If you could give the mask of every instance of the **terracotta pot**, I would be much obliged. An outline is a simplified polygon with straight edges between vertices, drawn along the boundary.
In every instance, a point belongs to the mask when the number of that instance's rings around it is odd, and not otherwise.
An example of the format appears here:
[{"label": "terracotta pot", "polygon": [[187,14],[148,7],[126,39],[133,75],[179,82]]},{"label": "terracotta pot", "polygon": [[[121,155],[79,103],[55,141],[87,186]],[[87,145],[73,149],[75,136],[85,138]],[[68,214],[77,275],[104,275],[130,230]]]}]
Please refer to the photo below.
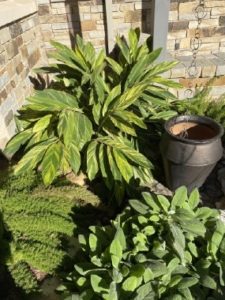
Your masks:
[{"label": "terracotta pot", "polygon": [[204,182],[222,156],[223,150],[221,140],[224,130],[222,126],[208,117],[198,116],[183,115],[181,116],[174,117],[165,123],[165,133],[161,142],[160,148],[163,160],[167,184],[170,189],[173,190],[184,184],[188,189],[190,191],[197,187],[198,189]]}]

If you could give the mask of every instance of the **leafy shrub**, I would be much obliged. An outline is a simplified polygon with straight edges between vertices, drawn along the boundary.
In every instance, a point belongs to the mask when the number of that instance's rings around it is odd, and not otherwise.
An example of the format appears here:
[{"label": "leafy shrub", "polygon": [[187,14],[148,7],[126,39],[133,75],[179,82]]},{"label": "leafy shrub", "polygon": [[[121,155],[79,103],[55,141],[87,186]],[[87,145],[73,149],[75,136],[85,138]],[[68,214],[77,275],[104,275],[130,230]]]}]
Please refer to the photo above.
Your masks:
[{"label": "leafy shrub", "polygon": [[27,292],[37,290],[40,277],[50,274],[54,274],[57,269],[62,263],[67,254],[66,249],[67,243],[62,243],[72,237],[75,226],[72,217],[73,208],[76,206],[83,206],[89,204],[96,206],[99,204],[99,199],[85,188],[70,185],[63,187],[52,186],[51,188],[47,189],[40,185],[40,178],[36,175],[31,173],[19,177],[11,176],[2,180],[0,190],[0,209],[2,217],[2,222],[4,226],[4,233],[2,234],[1,251],[2,252],[0,263],[6,264],[16,284]]},{"label": "leafy shrub", "polygon": [[144,119],[146,110],[157,97],[164,100],[171,95],[167,91],[167,87],[178,85],[158,75],[173,67],[176,63],[172,62],[167,62],[156,64],[155,61],[161,50],[150,52],[147,42],[139,47],[139,31],[131,30],[129,34],[129,41],[124,41],[120,38],[117,39],[117,45],[120,50],[118,63],[111,57],[106,57],[103,51],[97,54],[90,43],[85,44],[79,36],[76,40],[76,48],[72,50],[61,44],[53,42],[57,50],[53,57],[60,62],[53,66],[43,68],[42,71],[55,73],[55,80],[59,83],[58,89],[64,89],[66,92],[52,88],[37,92],[34,96],[28,98],[28,103],[19,112],[19,119],[23,125],[24,130],[15,135],[7,145],[5,153],[11,156],[23,146],[24,155],[16,167],[15,172],[19,175],[25,171],[40,168],[45,185],[51,184],[58,174],[65,174],[72,169],[76,175],[82,170],[92,180],[100,176],[110,190],[114,190],[116,198],[121,198],[124,192],[125,186],[135,178],[145,181],[150,179],[152,164],[140,151],[140,145],[141,135],[137,133],[139,129],[147,133],[147,126]]},{"label": "leafy shrub", "polygon": [[209,82],[202,90],[198,90],[194,96],[193,98],[185,100],[179,101],[174,101],[174,103],[172,103],[172,109],[176,110],[178,113],[185,114],[185,113],[197,115],[203,115],[211,118],[218,122],[225,128],[225,94],[221,96],[217,99],[213,99],[211,95],[210,94],[212,88],[208,85],[212,82]]},{"label": "leafy shrub", "polygon": [[204,207],[199,208],[199,193],[195,189],[188,198],[186,187],[180,187],[171,200],[161,195],[156,196],[144,191],[141,200],[131,199],[130,204],[120,216],[108,226],[91,226],[88,235],[79,235],[79,241],[83,251],[83,260],[75,264],[75,269],[67,276],[63,285],[59,288],[63,293],[66,299],[106,299],[110,300],[123,299],[133,299],[137,300],[150,299],[224,299],[225,291],[224,287],[225,250],[225,225],[220,221],[218,211]]}]

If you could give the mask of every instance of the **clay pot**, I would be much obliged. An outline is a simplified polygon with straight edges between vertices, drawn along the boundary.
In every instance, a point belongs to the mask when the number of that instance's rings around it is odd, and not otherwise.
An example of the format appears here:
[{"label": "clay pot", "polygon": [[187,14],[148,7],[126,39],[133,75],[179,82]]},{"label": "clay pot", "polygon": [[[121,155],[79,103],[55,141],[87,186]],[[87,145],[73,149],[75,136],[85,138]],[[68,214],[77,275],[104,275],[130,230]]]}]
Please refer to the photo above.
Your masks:
[{"label": "clay pot", "polygon": [[167,185],[173,191],[180,186],[184,185],[188,188],[189,192],[195,188],[199,188],[204,182],[222,156],[223,152],[223,146],[222,148],[221,138],[224,132],[223,127],[213,120],[207,117],[199,116],[181,115],[183,116],[177,116],[172,118],[165,123],[165,133],[161,142],[160,148],[163,160]]}]

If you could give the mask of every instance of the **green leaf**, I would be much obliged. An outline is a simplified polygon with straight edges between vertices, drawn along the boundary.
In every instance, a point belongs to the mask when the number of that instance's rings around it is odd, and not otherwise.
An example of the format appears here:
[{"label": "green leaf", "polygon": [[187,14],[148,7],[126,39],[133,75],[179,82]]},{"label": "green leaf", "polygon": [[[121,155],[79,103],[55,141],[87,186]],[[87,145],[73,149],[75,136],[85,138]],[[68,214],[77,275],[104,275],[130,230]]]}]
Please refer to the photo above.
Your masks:
[{"label": "green leaf", "polygon": [[191,287],[199,283],[198,282],[199,280],[197,278],[193,277],[186,277],[184,278],[180,281],[180,282],[178,286],[179,289],[183,289]]},{"label": "green leaf", "polygon": [[122,286],[123,290],[127,291],[130,292],[128,291],[133,291],[137,288],[138,284],[138,280],[136,276],[132,276],[128,277],[123,283]]},{"label": "green leaf", "polygon": [[44,155],[41,165],[41,170],[42,176],[44,183],[46,186],[50,185],[55,178],[58,170],[60,166],[62,155],[63,148],[61,143],[58,143],[50,145]]},{"label": "green leaf", "polygon": [[34,133],[45,130],[47,128],[51,121],[52,115],[50,114],[48,114],[38,120],[35,124],[33,128],[33,131]]},{"label": "green leaf", "polygon": [[111,147],[107,146],[107,153],[109,165],[111,172],[115,181],[121,181],[122,177],[121,178],[121,174],[117,166],[112,152],[113,152]]},{"label": "green leaf", "polygon": [[129,200],[129,203],[134,210],[143,215],[147,214],[149,211],[149,207],[144,204],[139,200],[134,199],[130,199],[132,200]]},{"label": "green leaf", "polygon": [[77,101],[75,97],[65,92],[59,91],[52,89],[46,89],[42,91],[36,91],[35,95],[28,98],[28,103],[30,104],[26,107],[28,107],[33,110],[44,111],[60,111],[64,109],[72,108],[75,109],[79,109]]},{"label": "green leaf", "polygon": [[184,261],[184,257],[185,243],[185,238],[183,233],[180,228],[176,225],[171,223],[170,226],[170,231],[172,235],[173,239],[172,245],[174,249],[177,253],[177,254],[180,258],[182,262]]},{"label": "green leaf", "polygon": [[204,275],[200,277],[200,281],[199,279],[201,285],[210,289],[216,290],[217,288],[217,284],[213,278],[208,275]]},{"label": "green leaf", "polygon": [[93,274],[91,274],[90,278],[92,289],[93,287],[94,292],[98,293],[105,292],[103,291],[108,292],[108,289],[106,287],[105,288],[103,283],[104,281],[100,276]]},{"label": "green leaf", "polygon": [[122,132],[127,133],[125,134],[131,135],[136,137],[136,132],[132,125],[128,122],[113,114],[109,117],[112,122],[115,126],[116,127]]},{"label": "green leaf", "polygon": [[[152,289],[152,284],[149,282],[139,287],[136,291],[137,296],[133,299],[136,300],[150,300],[155,298],[152,297],[148,297],[153,290]],[[153,294],[154,296],[154,293]]]},{"label": "green leaf", "polygon": [[126,238],[124,234],[123,229],[120,227],[118,227],[117,230],[115,237],[116,240],[117,238],[119,242],[122,247],[123,250],[127,249],[126,248]]},{"label": "green leaf", "polygon": [[30,171],[36,167],[37,165],[42,159],[46,151],[50,144],[55,142],[56,140],[57,139],[53,138],[39,144],[34,147],[24,155],[22,159],[18,162],[14,171],[15,173],[15,175],[17,175]]},{"label": "green leaf", "polygon": [[211,254],[215,257],[221,243],[223,239],[225,232],[225,227],[224,223],[220,220],[217,220],[214,232],[210,241],[209,242],[209,250]]},{"label": "green leaf", "polygon": [[114,102],[113,109],[120,110],[124,110],[128,108],[130,106],[136,101],[138,100],[138,99],[146,88],[147,86],[148,85],[144,83],[141,83],[134,85],[130,88],[126,89],[126,91]]},{"label": "green leaf", "polygon": [[24,130],[14,136],[7,144],[5,150],[4,148],[4,153],[5,155],[10,157],[14,155],[20,148],[23,145],[32,137],[33,133],[31,128]]},{"label": "green leaf", "polygon": [[104,103],[104,105],[102,111],[102,115],[104,116],[110,107],[110,105],[121,93],[121,85],[118,85],[114,87],[110,92]]},{"label": "green leaf", "polygon": [[92,252],[96,251],[97,247],[97,240],[98,242],[96,235],[95,236],[92,232],[89,236],[89,245]]},{"label": "green leaf", "polygon": [[68,146],[68,161],[74,172],[76,175],[79,172],[81,164],[81,158],[79,150],[76,145],[72,140],[71,142]]},{"label": "green leaf", "polygon": [[129,63],[131,63],[131,58],[129,49],[126,42],[123,40],[118,36],[116,38],[116,43],[120,49],[123,56],[125,60]]},{"label": "green leaf", "polygon": [[158,201],[165,212],[168,212],[169,206],[170,208],[170,203],[166,197],[162,195],[157,195],[157,197]]},{"label": "green leaf", "polygon": [[187,188],[184,186],[180,187],[175,191],[175,194],[172,200],[171,204],[171,208],[175,208],[176,206],[181,207],[182,207],[183,203],[188,200],[187,195]]},{"label": "green leaf", "polygon": [[121,174],[126,182],[129,183],[131,178],[133,177],[133,170],[131,166],[128,162],[126,158],[125,157],[122,152],[114,148],[113,149],[113,155],[115,159],[117,166],[120,171]]},{"label": "green leaf", "polygon": [[115,111],[114,110],[113,115],[117,116],[125,121],[127,121],[131,123],[133,123],[139,127],[145,129],[147,129],[147,127],[143,120],[135,114],[133,112],[127,111]]},{"label": "green leaf", "polygon": [[113,71],[118,75],[120,75],[122,73],[123,69],[120,65],[121,64],[119,64],[113,59],[109,57],[106,57],[106,59],[110,66]]},{"label": "green leaf", "polygon": [[154,198],[154,196],[149,193],[145,192],[144,193],[143,191],[142,196],[147,205],[153,209],[153,211],[158,212],[160,211],[160,207],[159,207]]},{"label": "green leaf", "polygon": [[124,156],[125,156],[130,160],[137,165],[139,165],[145,168],[151,168],[152,166],[150,162],[146,157],[136,150],[134,149],[132,145],[127,139],[123,138],[120,137],[120,138],[115,137],[111,138],[107,138],[103,137],[105,138],[99,138],[100,141],[104,143],[113,148],[115,148],[122,152]]},{"label": "green leaf", "polygon": [[198,189],[194,189],[191,193],[189,197],[189,198],[188,202],[191,208],[193,209],[197,207],[199,203],[200,195],[198,191]]},{"label": "green leaf", "polygon": [[86,143],[90,140],[93,133],[91,121],[83,114],[75,111],[69,110],[67,110],[64,115],[62,115],[63,120],[61,122],[60,128],[58,124],[58,129],[59,133],[62,133],[64,138],[64,142],[66,146],[69,146],[72,141],[77,146],[80,151]]},{"label": "green leaf", "polygon": [[[112,262],[113,267],[117,269],[119,265],[121,258],[122,260],[123,249],[118,238],[114,238],[114,239],[111,244],[110,247],[110,251]],[[112,258],[117,258],[115,259]]]},{"label": "green leaf", "polygon": [[153,235],[155,232],[155,230],[153,226],[147,225],[149,226],[146,226],[143,230],[144,234],[148,236]]},{"label": "green leaf", "polygon": [[116,282],[112,281],[110,285],[109,292],[109,300],[118,300],[119,298],[118,299],[117,287]]},{"label": "green leaf", "polygon": [[98,143],[96,141],[92,141],[88,146],[87,151],[87,170],[88,178],[91,180],[93,180],[98,172],[99,170],[98,162],[97,161],[97,149]]},{"label": "green leaf", "polygon": [[152,280],[153,278],[154,280],[154,275],[150,268],[146,268],[143,275],[144,282],[146,283]]},{"label": "green leaf", "polygon": [[218,215],[218,211],[215,210],[211,208],[205,207],[201,207],[196,210],[196,216],[198,219],[202,219],[204,223],[209,217],[213,217],[216,218]]}]

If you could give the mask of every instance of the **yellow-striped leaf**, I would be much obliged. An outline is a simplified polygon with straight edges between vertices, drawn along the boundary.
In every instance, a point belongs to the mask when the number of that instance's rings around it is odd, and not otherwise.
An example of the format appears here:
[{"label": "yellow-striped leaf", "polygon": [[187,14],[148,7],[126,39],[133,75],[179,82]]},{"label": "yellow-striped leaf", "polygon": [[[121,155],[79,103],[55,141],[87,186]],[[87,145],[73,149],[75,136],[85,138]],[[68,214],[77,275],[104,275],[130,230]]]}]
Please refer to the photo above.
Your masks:
[{"label": "yellow-striped leaf", "polygon": [[98,143],[95,141],[94,141],[90,143],[87,149],[87,170],[88,178],[91,180],[93,180],[95,177],[99,169],[98,163],[97,160],[97,152],[96,154]]},{"label": "yellow-striped leaf", "polygon": [[42,159],[45,153],[45,152],[50,145],[51,143],[55,142],[55,138],[52,138],[52,139],[37,145],[31,149],[31,150],[26,153],[16,166],[15,170],[14,171],[16,175],[22,174],[23,172],[27,172],[35,168],[37,165]]},{"label": "yellow-striped leaf", "polygon": [[35,124],[33,128],[33,131],[34,133],[45,130],[48,126],[50,123],[52,116],[51,114],[48,114],[38,120]]},{"label": "yellow-striped leaf", "polygon": [[15,135],[7,144],[5,150],[4,148],[4,153],[5,155],[10,157],[14,155],[19,149],[22,145],[23,145],[31,138],[33,134],[32,129],[27,129]]},{"label": "yellow-striped leaf", "polygon": [[63,150],[62,145],[61,143],[57,143],[49,146],[44,156],[41,164],[41,168],[42,176],[44,183],[46,186],[50,185],[55,178],[60,167],[61,163],[62,156]]},{"label": "yellow-striped leaf", "polygon": [[126,182],[129,183],[131,178],[133,177],[133,171],[132,167],[128,162],[125,157],[120,150],[113,148],[113,153],[117,166],[120,171],[121,174]]},{"label": "yellow-striped leaf", "polygon": [[81,160],[80,153],[78,148],[74,142],[70,142],[72,143],[68,146],[68,158],[70,165],[72,168],[75,174],[77,174],[80,168],[81,162]]}]

